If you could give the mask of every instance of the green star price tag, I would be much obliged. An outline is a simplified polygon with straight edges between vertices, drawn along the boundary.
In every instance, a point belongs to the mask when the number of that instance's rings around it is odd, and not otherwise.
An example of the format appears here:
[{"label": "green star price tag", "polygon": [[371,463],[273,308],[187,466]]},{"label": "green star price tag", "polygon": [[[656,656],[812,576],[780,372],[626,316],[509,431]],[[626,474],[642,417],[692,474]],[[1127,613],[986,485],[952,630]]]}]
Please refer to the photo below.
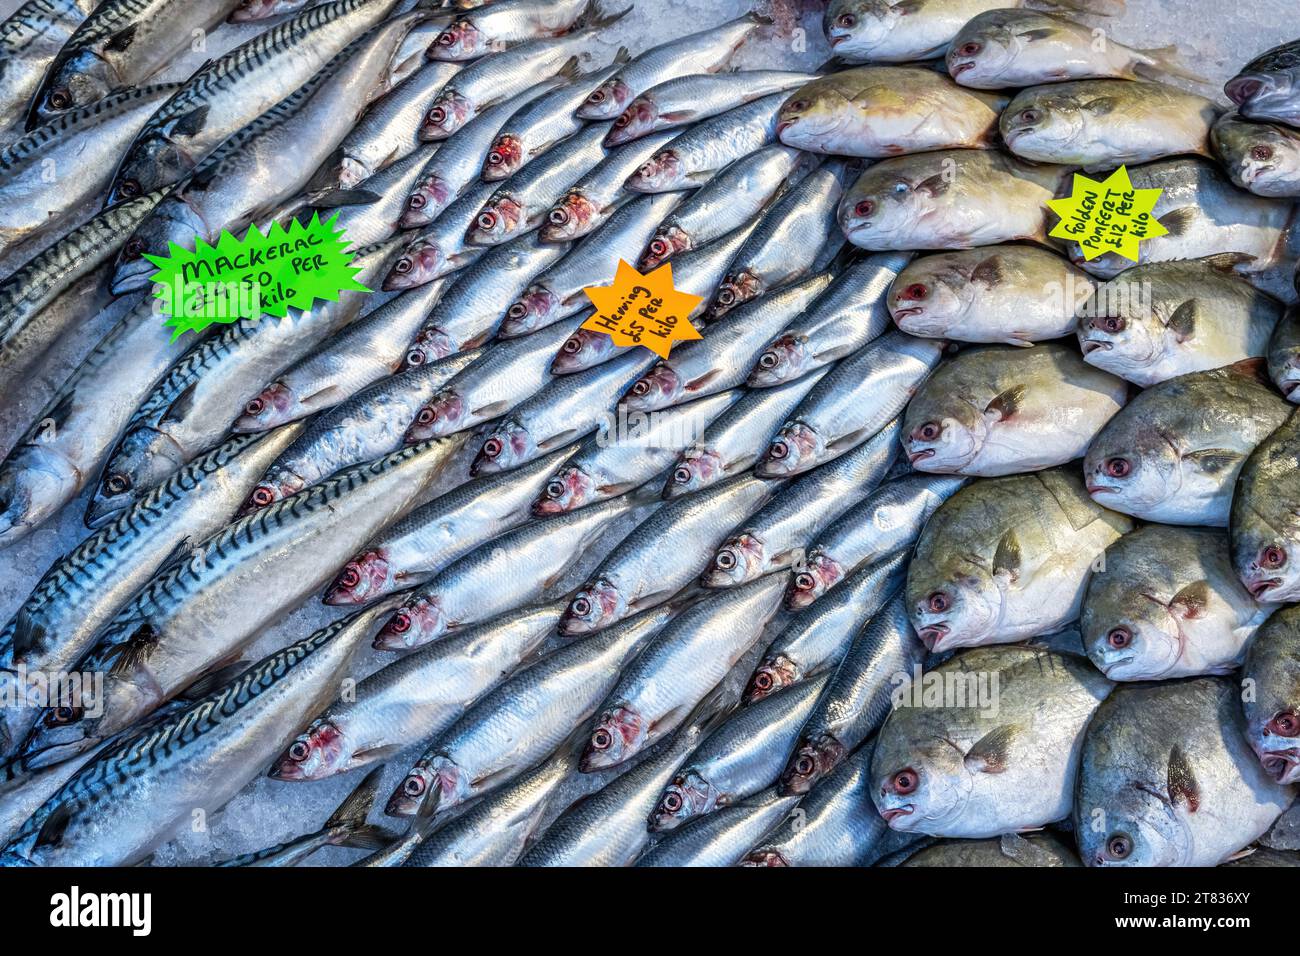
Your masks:
[{"label": "green star price tag", "polygon": [[1139,244],[1142,240],[1164,235],[1168,232],[1153,215],[1154,206],[1162,193],[1162,189],[1136,189],[1131,182],[1127,167],[1122,167],[1101,183],[1075,173],[1072,194],[1062,199],[1048,201],[1047,205],[1062,219],[1048,235],[1077,242],[1086,261],[1090,261],[1110,251],[1135,262],[1139,261]]},{"label": "green star price tag", "polygon": [[213,246],[197,236],[194,251],[171,242],[168,256],[144,256],[160,270],[151,277],[164,314],[169,317],[163,326],[173,329],[172,341],[188,330],[199,331],[214,323],[232,323],[262,315],[285,316],[290,308],[308,310],[316,300],[337,301],[342,291],[372,292],[354,278],[363,270],[350,266],[353,258],[342,230],[336,227],[338,215],[322,223],[316,213],[308,223],[293,220],[287,229],[277,222],[264,233],[254,224],[240,240],[224,229]]}]

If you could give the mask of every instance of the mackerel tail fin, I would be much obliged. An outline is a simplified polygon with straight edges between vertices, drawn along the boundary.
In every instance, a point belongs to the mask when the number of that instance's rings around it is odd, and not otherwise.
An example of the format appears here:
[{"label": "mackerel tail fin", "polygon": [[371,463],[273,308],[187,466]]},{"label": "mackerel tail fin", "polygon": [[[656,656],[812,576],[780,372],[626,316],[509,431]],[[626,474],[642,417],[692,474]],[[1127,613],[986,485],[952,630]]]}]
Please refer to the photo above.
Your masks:
[{"label": "mackerel tail fin", "polygon": [[369,772],[358,785],[344,800],[325,823],[324,830],[337,832],[337,836],[330,840],[336,845],[375,850],[389,845],[398,836],[380,826],[369,824],[367,818],[374,807],[378,796],[378,784],[386,765],[380,764]]},{"label": "mackerel tail fin", "polygon": [[1142,56],[1148,58],[1149,62],[1135,63],[1134,72],[1139,78],[1158,81],[1172,77],[1199,84],[1209,84],[1208,79],[1181,65],[1178,60],[1179,50],[1175,43],[1161,48],[1143,49],[1135,51]]}]

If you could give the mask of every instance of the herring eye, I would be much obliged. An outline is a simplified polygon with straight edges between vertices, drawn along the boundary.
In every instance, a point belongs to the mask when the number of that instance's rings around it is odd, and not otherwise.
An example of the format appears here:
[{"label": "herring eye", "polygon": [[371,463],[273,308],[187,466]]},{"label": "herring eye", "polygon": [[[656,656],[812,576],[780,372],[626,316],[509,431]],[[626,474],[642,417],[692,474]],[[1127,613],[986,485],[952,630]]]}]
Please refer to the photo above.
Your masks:
[{"label": "herring eye", "polygon": [[1131,642],[1132,638],[1131,632],[1126,628],[1122,627],[1117,627],[1108,632],[1107,639],[1108,644],[1114,649],[1121,650],[1129,646]]},{"label": "herring eye", "polygon": [[583,617],[590,613],[592,608],[591,603],[586,597],[579,597],[574,599],[570,608],[573,614],[579,617]]},{"label": "herring eye", "polygon": [[1275,570],[1284,566],[1287,561],[1287,553],[1283,548],[1277,545],[1270,545],[1262,550],[1259,564],[1264,568],[1270,570]]},{"label": "herring eye", "polygon": [[306,760],[310,754],[310,749],[306,742],[300,740],[294,742],[289,749],[288,754],[290,758],[296,762],[302,762]]},{"label": "herring eye", "polygon": [[394,271],[399,274],[407,274],[413,269],[413,261],[408,257],[402,257],[394,264]]},{"label": "herring eye", "polygon": [[771,351],[767,351],[762,354],[759,359],[757,364],[761,368],[769,370],[776,367],[779,360],[777,354]]},{"label": "herring eye", "polygon": [[691,473],[690,469],[684,466],[680,466],[673,472],[673,479],[676,483],[683,484],[688,483],[691,478]]},{"label": "herring eye", "polygon": [[626,127],[631,123],[633,110],[629,109],[620,114],[614,122],[614,126],[621,129]]},{"label": "herring eye", "polygon": [[588,95],[587,102],[594,104],[598,104],[604,101],[606,97],[606,95],[603,88],[599,88]]},{"label": "herring eye", "polygon": [[581,349],[581,342],[575,335],[566,340],[562,346],[562,350],[565,354],[572,355],[577,354]]},{"label": "herring eye", "polygon": [[503,448],[502,442],[496,438],[490,438],[483,444],[483,453],[490,458],[494,458],[502,452]]},{"label": "herring eye", "polygon": [[661,239],[655,239],[650,245],[650,250],[655,256],[660,257],[664,255],[669,251],[667,243]]},{"label": "herring eye", "polygon": [[718,294],[718,301],[720,305],[729,306],[735,302],[735,294],[733,290],[729,288],[723,288]]},{"label": "herring eye", "polygon": [[760,671],[754,678],[754,684],[757,689],[763,691],[771,690],[774,685],[773,677],[766,671]]},{"label": "herring eye", "polygon": [[730,570],[736,567],[737,561],[735,554],[732,550],[728,549],[718,553],[715,558],[715,566],[722,570]]},{"label": "herring eye", "polygon": [[139,181],[133,178],[129,178],[123,180],[118,187],[118,191],[124,198],[135,198],[141,194],[141,187]]},{"label": "herring eye", "polygon": [[1300,720],[1295,713],[1288,711],[1277,713],[1268,724],[1268,731],[1283,737],[1294,737],[1300,734]]},{"label": "herring eye", "polygon": [[1106,845],[1106,850],[1109,856],[1114,859],[1121,860],[1126,858],[1131,854],[1133,847],[1131,839],[1127,835],[1121,834],[1115,834],[1108,839]]},{"label": "herring eye", "polygon": [[592,735],[591,744],[595,749],[600,750],[608,749],[612,742],[612,738],[608,731],[602,728],[598,730]]},{"label": "herring eye", "polygon": [[127,476],[120,474],[112,474],[105,479],[105,488],[110,495],[118,495],[123,494],[130,490],[132,486],[131,480]]},{"label": "herring eye", "polygon": [[809,755],[803,754],[796,760],[793,768],[795,773],[800,776],[809,776],[815,771],[815,762]]},{"label": "herring eye", "polygon": [[264,409],[265,405],[264,401],[260,397],[250,400],[245,407],[245,414],[256,416]]},{"label": "herring eye", "polygon": [[557,225],[564,225],[569,219],[568,213],[562,208],[557,208],[550,211],[548,218],[551,223]]},{"label": "herring eye", "polygon": [[1128,476],[1131,472],[1131,464],[1127,459],[1120,457],[1115,457],[1106,460],[1104,467],[1107,474],[1112,477],[1117,478],[1123,478]]},{"label": "herring eye", "polygon": [[[414,193],[408,199],[408,205],[413,209],[423,209],[427,202],[426,197],[421,193]],[[404,260],[408,262],[409,269],[409,260]]]},{"label": "herring eye", "polygon": [[950,603],[948,596],[943,592],[937,591],[928,596],[927,603],[930,611],[937,613],[942,613],[949,609]]},{"label": "herring eye", "polygon": [[854,208],[855,214],[859,216],[864,217],[871,215],[874,211],[875,207],[875,203],[870,200],[862,200],[857,203]]},{"label": "herring eye", "polygon": [[918,430],[918,435],[922,440],[929,441],[935,440],[942,434],[942,428],[938,423],[932,422],[926,422]]},{"label": "herring eye", "polygon": [[419,424],[424,425],[430,424],[434,421],[435,415],[431,407],[425,406],[420,411],[416,419]]},{"label": "herring eye", "polygon": [[631,390],[631,394],[638,396],[642,396],[646,394],[650,391],[650,386],[647,380],[641,379],[634,384]]},{"label": "herring eye", "polygon": [[773,441],[768,451],[769,458],[776,460],[781,460],[788,456],[790,448],[784,440]]},{"label": "herring eye", "polygon": [[982,44],[975,42],[968,42],[961,47],[959,51],[960,54],[968,57],[976,55],[982,48]]},{"label": "herring eye", "polygon": [[794,582],[795,588],[802,591],[812,590],[815,585],[815,580],[812,575],[806,572],[801,572],[795,575]]},{"label": "herring eye", "polygon": [[477,223],[480,228],[486,230],[492,229],[496,223],[497,219],[496,214],[489,212],[483,212],[477,218]]},{"label": "herring eye", "polygon": [[546,493],[549,498],[556,499],[562,497],[565,491],[565,485],[559,478],[549,481],[546,487]]},{"label": "herring eye", "polygon": [[360,583],[361,577],[359,572],[355,565],[349,564],[339,576],[337,584],[344,588],[350,589],[355,587]]},{"label": "herring eye", "polygon": [[915,791],[919,781],[919,776],[913,769],[907,768],[896,773],[891,780],[892,785],[895,792],[902,795],[906,795]]},{"label": "herring eye", "polygon": [[392,619],[389,624],[389,628],[396,633],[404,633],[410,629],[412,625],[412,621],[410,615],[405,611],[399,611]]},{"label": "herring eye", "polygon": [[416,366],[423,365],[426,360],[423,352],[417,349],[413,349],[407,353],[406,360],[407,364],[411,366]]},{"label": "herring eye", "polygon": [[496,150],[492,150],[488,155],[488,163],[491,165],[499,165],[505,160],[502,154]]},{"label": "herring eye", "polygon": [[527,313],[527,308],[523,303],[517,302],[509,307],[507,314],[510,318],[519,319],[524,317]]},{"label": "herring eye", "polygon": [[423,778],[415,773],[406,778],[403,785],[403,790],[408,796],[417,797],[424,792],[426,785]]},{"label": "herring eye", "polygon": [[435,125],[441,125],[446,119],[446,111],[441,107],[435,107],[429,111],[428,118],[431,123]]},{"label": "herring eye", "polygon": [[663,797],[662,805],[665,810],[670,813],[675,813],[682,808],[683,802],[679,794],[675,792],[670,792]]},{"label": "herring eye", "polygon": [[453,44],[454,38],[450,32],[444,31],[437,39],[437,43],[442,46],[449,46]]},{"label": "herring eye", "polygon": [[1251,157],[1258,161],[1266,161],[1272,159],[1274,155],[1274,149],[1266,145],[1258,145],[1253,147],[1250,153]]}]

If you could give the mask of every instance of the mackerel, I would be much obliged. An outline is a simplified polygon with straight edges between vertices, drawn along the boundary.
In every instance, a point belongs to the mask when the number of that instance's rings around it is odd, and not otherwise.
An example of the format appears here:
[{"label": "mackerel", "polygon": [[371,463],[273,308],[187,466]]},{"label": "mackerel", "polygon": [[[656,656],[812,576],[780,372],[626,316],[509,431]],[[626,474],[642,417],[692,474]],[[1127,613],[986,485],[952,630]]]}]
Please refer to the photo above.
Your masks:
[{"label": "mackerel", "polygon": [[597,635],[552,652],[522,670],[479,700],[447,731],[436,736],[389,800],[387,811],[390,815],[412,815],[428,791],[434,791],[439,813],[496,788],[551,753],[594,713],[604,696],[611,689],[630,660],[659,635],[677,610],[669,606],[636,617]]},{"label": "mackerel", "polygon": [[366,603],[405,587],[422,584],[466,554],[494,538],[523,524],[529,518],[528,505],[549,474],[572,453],[572,449],[564,449],[514,471],[463,483],[417,509],[393,525],[344,566],[324,596],[325,604],[338,605]]},{"label": "mackerel", "polygon": [[395,612],[374,641],[377,649],[405,650],[427,644],[459,628],[485,620],[540,599],[582,556],[584,551],[603,535],[612,521],[633,509],[636,503],[626,496],[571,514],[528,522],[491,540],[446,566]]},{"label": "mackerel", "polygon": [[108,203],[115,203],[178,182],[225,140],[304,85],[353,40],[383,20],[397,4],[397,0],[335,0],[315,6],[271,28],[197,70],[145,124],[117,166]]},{"label": "mackerel", "polygon": [[294,739],[272,765],[270,776],[287,781],[314,781],[357,770],[393,756],[409,746],[445,732],[478,699],[505,679],[551,635],[563,605],[532,605],[459,632],[390,663],[359,683],[354,692],[334,701]]},{"label": "mackerel", "polygon": [[51,63],[84,19],[97,6],[97,0],[27,0],[0,24],[0,137],[4,136],[23,118],[25,110]]}]

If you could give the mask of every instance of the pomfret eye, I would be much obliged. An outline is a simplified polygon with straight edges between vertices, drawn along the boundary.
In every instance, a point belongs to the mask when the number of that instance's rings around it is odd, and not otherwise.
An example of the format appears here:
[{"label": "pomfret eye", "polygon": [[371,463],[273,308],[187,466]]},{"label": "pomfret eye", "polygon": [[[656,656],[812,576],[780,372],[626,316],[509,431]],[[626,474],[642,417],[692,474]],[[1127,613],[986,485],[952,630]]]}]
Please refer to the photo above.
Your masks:
[{"label": "pomfret eye", "polygon": [[950,606],[950,599],[944,592],[938,591],[931,594],[927,600],[927,604],[931,612],[938,613],[942,613],[948,610]]},{"label": "pomfret eye", "polygon": [[896,773],[890,781],[895,792],[901,795],[906,795],[914,792],[919,782],[919,775],[912,768],[907,768]]},{"label": "pomfret eye", "polygon": [[974,56],[980,52],[982,48],[982,44],[977,42],[968,42],[960,48],[959,53],[964,56],[969,57]]},{"label": "pomfret eye", "polygon": [[1287,711],[1276,714],[1269,723],[1266,733],[1270,733],[1285,737],[1294,737],[1300,734],[1300,720],[1294,712]]},{"label": "pomfret eye", "polygon": [[1128,476],[1131,472],[1131,464],[1127,459],[1119,457],[1116,457],[1105,460],[1104,467],[1106,474],[1115,478],[1123,478]]},{"label": "pomfret eye", "polygon": [[928,422],[919,427],[917,433],[918,437],[926,441],[932,441],[937,439],[942,433],[942,428],[938,423],[932,422]]},{"label": "pomfret eye", "polygon": [[1121,650],[1129,646],[1131,642],[1132,638],[1131,632],[1126,628],[1122,627],[1116,627],[1109,632],[1107,636],[1107,642],[1114,649]]},{"label": "pomfret eye", "polygon": [[1274,154],[1273,148],[1266,145],[1258,145],[1253,147],[1250,154],[1252,158],[1258,161],[1267,161],[1273,158]]},{"label": "pomfret eye", "polygon": [[875,203],[870,200],[862,200],[855,205],[854,210],[855,214],[859,216],[864,217],[871,215],[875,208]]},{"label": "pomfret eye", "polygon": [[1279,569],[1285,565],[1287,561],[1287,553],[1282,547],[1275,545],[1270,545],[1262,550],[1259,563],[1264,569],[1273,570]]},{"label": "pomfret eye", "polygon": [[1128,857],[1132,852],[1133,846],[1132,841],[1127,835],[1121,834],[1115,834],[1108,839],[1106,845],[1106,852],[1112,858],[1118,860],[1122,860]]}]

